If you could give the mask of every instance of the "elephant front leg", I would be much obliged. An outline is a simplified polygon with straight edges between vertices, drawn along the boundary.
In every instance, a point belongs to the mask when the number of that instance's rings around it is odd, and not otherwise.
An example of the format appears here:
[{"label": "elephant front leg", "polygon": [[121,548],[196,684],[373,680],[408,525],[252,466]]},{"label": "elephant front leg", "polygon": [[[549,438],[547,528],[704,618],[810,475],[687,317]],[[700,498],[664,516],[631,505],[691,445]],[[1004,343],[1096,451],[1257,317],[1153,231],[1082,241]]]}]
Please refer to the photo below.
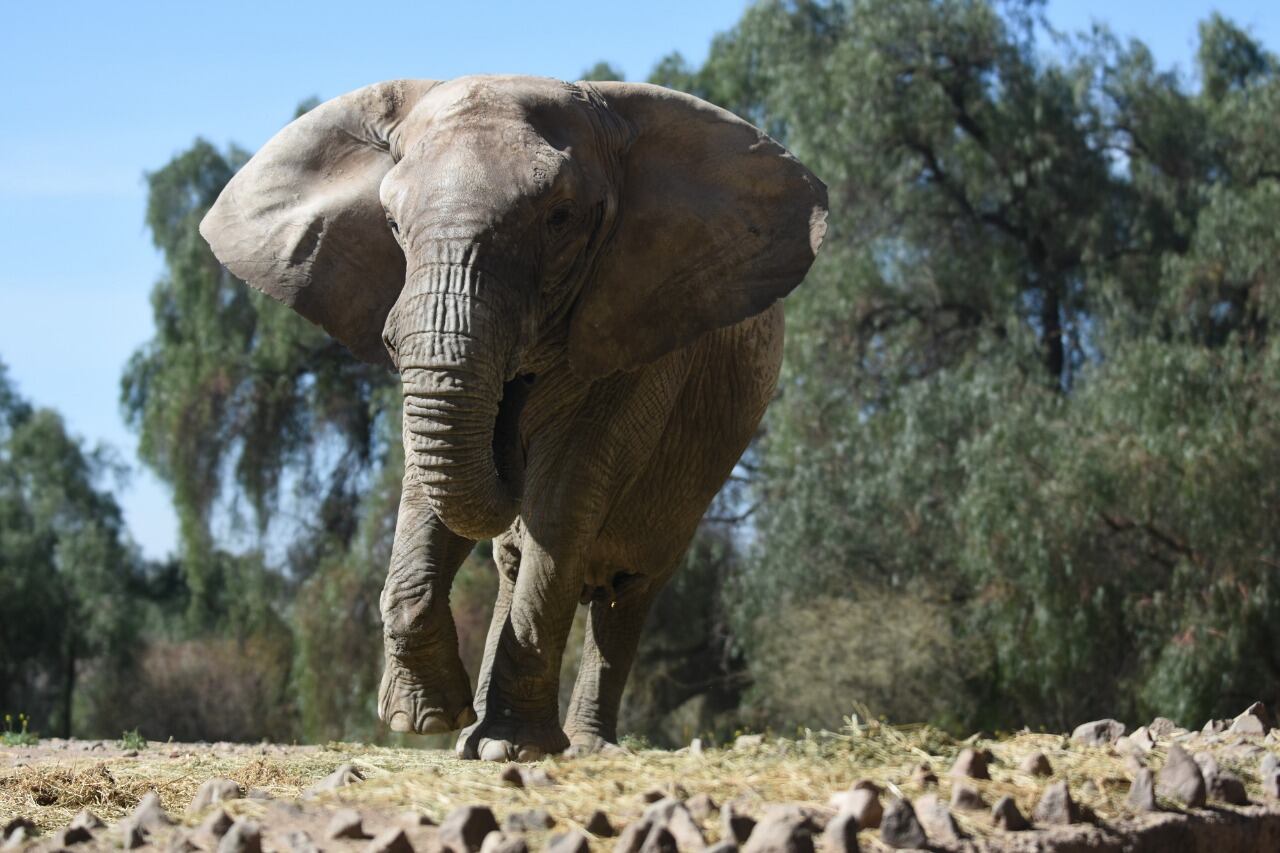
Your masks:
[{"label": "elephant front leg", "polygon": [[500,589],[480,679],[479,720],[460,735],[457,752],[464,758],[529,761],[565,750],[570,743],[559,723],[558,693],[561,658],[581,589],[582,568],[572,549],[548,549],[526,532],[518,553],[518,568],[499,559]]},{"label": "elephant front leg", "polygon": [[426,734],[452,731],[475,721],[470,681],[459,656],[456,631],[448,601],[450,587],[456,573],[475,543],[449,531],[406,479],[401,501],[389,572],[380,598],[384,630],[385,668],[379,692],[379,717],[394,731]]}]

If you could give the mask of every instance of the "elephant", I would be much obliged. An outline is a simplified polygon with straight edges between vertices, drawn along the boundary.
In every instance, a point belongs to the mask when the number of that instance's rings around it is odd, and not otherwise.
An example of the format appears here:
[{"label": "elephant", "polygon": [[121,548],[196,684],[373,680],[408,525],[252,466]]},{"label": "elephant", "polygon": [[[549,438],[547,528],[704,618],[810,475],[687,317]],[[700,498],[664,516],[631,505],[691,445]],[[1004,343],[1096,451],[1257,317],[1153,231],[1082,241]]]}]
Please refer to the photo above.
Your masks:
[{"label": "elephant", "polygon": [[[444,81],[407,79],[374,84],[325,102],[285,126],[232,178],[200,224],[200,232],[229,272],[322,327],[359,358],[400,373],[405,467],[390,566],[381,598],[385,660],[377,713],[393,732],[439,733],[457,730],[460,756],[502,761],[599,750],[617,742],[619,705],[650,604],[679,563],[706,510],[752,438],[778,383],[784,331],[781,301],[806,276],[827,231],[825,185],[775,140],[731,113],[697,98],[655,85],[482,75]],[[455,574],[477,540],[492,539],[500,586],[475,689],[461,661],[448,596]],[[578,606],[587,606],[587,627],[578,678],[562,723],[558,699],[562,653]]]}]

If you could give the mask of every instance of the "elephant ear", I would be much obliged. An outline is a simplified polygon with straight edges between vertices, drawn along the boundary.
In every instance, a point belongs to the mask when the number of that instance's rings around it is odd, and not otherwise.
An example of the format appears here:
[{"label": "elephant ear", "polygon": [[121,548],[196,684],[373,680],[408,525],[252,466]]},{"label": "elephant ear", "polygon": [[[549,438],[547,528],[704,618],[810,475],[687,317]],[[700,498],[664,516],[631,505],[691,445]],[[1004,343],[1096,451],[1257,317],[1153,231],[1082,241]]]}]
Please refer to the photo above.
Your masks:
[{"label": "elephant ear", "polygon": [[398,80],[368,86],[321,104],[283,128],[232,178],[200,225],[200,231],[220,261],[238,277],[317,324],[366,362],[391,365],[381,339],[384,322],[402,287],[405,269],[404,255],[389,228],[379,196],[379,184],[395,162],[392,152],[395,132],[407,114],[436,83],[428,80]]},{"label": "elephant ear", "polygon": [[825,185],[772,138],[727,111],[688,95],[650,84],[590,83],[634,133],[629,149],[623,154],[619,211],[613,237],[596,262],[595,274],[580,298],[570,327],[569,354],[574,370],[588,379],[636,367],[692,342],[706,332],[737,323],[761,312],[799,285],[814,260],[826,230],[827,198]]}]

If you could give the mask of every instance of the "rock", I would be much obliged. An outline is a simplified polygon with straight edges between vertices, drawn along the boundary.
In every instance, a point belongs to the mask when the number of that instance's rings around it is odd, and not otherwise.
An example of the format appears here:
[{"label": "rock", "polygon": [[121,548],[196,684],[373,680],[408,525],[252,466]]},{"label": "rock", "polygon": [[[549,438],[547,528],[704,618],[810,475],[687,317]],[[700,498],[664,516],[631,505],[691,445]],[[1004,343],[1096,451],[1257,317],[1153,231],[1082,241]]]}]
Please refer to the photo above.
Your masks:
[{"label": "rock", "polygon": [[680,801],[673,798],[665,798],[647,807],[643,818],[655,827],[660,826],[670,832],[678,846],[683,851],[702,850],[706,845],[705,838],[700,828],[685,805]]},{"label": "rock", "polygon": [[561,834],[557,834],[550,839],[545,849],[549,853],[590,853],[590,844],[586,835],[577,831],[571,831]]},{"label": "rock", "polygon": [[913,804],[916,816],[929,838],[944,841],[960,841],[964,836],[946,804],[934,794],[927,794],[915,800]]},{"label": "rock", "polygon": [[873,829],[879,827],[883,813],[878,792],[865,788],[859,788],[849,791],[839,792],[830,798],[829,805],[836,810],[838,814],[852,814],[861,828]]},{"label": "rock", "polygon": [[607,815],[604,811],[597,809],[591,815],[583,825],[587,832],[598,837],[607,838],[615,837],[617,833]]},{"label": "rock", "polygon": [[261,827],[257,822],[247,818],[241,818],[234,821],[232,825],[222,837],[217,845],[217,853],[261,853]]},{"label": "rock", "polygon": [[822,849],[828,853],[857,853],[860,849],[857,836],[860,826],[858,821],[852,813],[844,812],[829,821],[822,835]]},{"label": "rock", "polygon": [[696,820],[703,821],[708,820],[719,810],[719,806],[709,794],[703,793],[698,793],[685,800],[685,806]]},{"label": "rock", "polygon": [[1156,744],[1155,738],[1151,734],[1147,727],[1143,726],[1128,735],[1120,738],[1117,742],[1117,746],[1123,744],[1131,750],[1135,750],[1142,754],[1148,753]]},{"label": "rock", "polygon": [[149,833],[144,827],[135,822],[134,818],[126,818],[118,824],[122,847],[126,849],[135,849],[148,843]]},{"label": "rock", "polygon": [[509,833],[539,831],[551,828],[555,825],[556,821],[545,809],[536,808],[525,811],[509,814],[504,820],[502,826],[503,830]]},{"label": "rock", "polygon": [[922,788],[934,786],[938,785],[938,778],[931,768],[928,762],[922,762],[913,769],[910,779],[912,783]]},{"label": "rock", "polygon": [[[759,822],[747,841],[742,847],[742,853],[814,853],[813,835],[815,830],[813,822],[797,810],[783,810],[774,810]],[[680,845],[682,851],[688,849]]]},{"label": "rock", "polygon": [[1256,702],[1231,721],[1229,730],[1235,733],[1264,736],[1274,727],[1274,722],[1266,706],[1261,702]]},{"label": "rock", "polygon": [[990,778],[987,765],[987,757],[985,753],[969,748],[962,750],[949,772],[950,776],[963,778],[986,779]]},{"label": "rock", "polygon": [[1068,825],[1079,821],[1079,814],[1065,781],[1049,784],[1044,790],[1033,812],[1033,818],[1037,824],[1048,825]]},{"label": "rock", "polygon": [[1029,830],[1030,825],[1018,808],[1012,796],[1005,795],[1000,798],[992,808],[991,813],[992,822],[997,828],[1012,832]]},{"label": "rock", "polygon": [[357,810],[350,808],[341,808],[334,812],[328,823],[325,834],[328,839],[364,839],[372,837],[364,831],[362,817]]},{"label": "rock", "polygon": [[755,827],[757,822],[754,818],[738,809],[732,802],[721,809],[721,834],[723,838],[732,840],[740,845],[745,844]]},{"label": "rock", "polygon": [[385,830],[377,835],[363,848],[363,853],[414,853],[414,849],[403,829],[393,827]]},{"label": "rock", "polygon": [[652,827],[650,823],[642,818],[635,821],[625,827],[614,846],[614,853],[637,853],[644,844]]},{"label": "rock", "polygon": [[295,830],[286,835],[285,840],[291,853],[321,853],[320,849],[314,842],[310,835],[306,832],[302,830]]},{"label": "rock", "polygon": [[1233,805],[1248,805],[1248,799],[1244,784],[1236,775],[1219,767],[1213,756],[1208,753],[1197,753],[1194,760],[1200,768],[1205,784],[1207,798],[1224,802]]},{"label": "rock", "polygon": [[1019,770],[1029,775],[1041,777],[1051,776],[1053,771],[1052,767],[1046,755],[1041,751],[1036,751],[1024,757],[1019,766]]},{"label": "rock", "polygon": [[1264,795],[1269,798],[1280,800],[1280,770],[1273,770],[1262,778],[1262,787]]},{"label": "rock", "polygon": [[925,847],[928,839],[910,802],[905,799],[893,799],[883,814],[880,830],[880,839],[886,846],[896,849]]},{"label": "rock", "polygon": [[1153,737],[1157,739],[1168,737],[1182,728],[1179,725],[1170,719],[1163,717],[1156,717],[1146,728]]},{"label": "rock", "polygon": [[1200,808],[1204,806],[1207,792],[1205,782],[1199,766],[1186,753],[1180,746],[1174,744],[1170,746],[1166,760],[1157,777],[1157,790],[1161,795],[1177,800],[1190,808]]},{"label": "rock", "polygon": [[703,755],[704,751],[704,744],[701,738],[693,738],[690,743],[688,748],[690,756],[697,757]]},{"label": "rock", "polygon": [[972,786],[961,783],[952,784],[950,806],[955,809],[971,811],[983,810],[988,806],[980,793]]},{"label": "rock", "polygon": [[321,792],[334,790],[363,781],[364,777],[354,766],[348,763],[340,765],[331,773],[308,788],[304,792],[304,796],[313,796]]},{"label": "rock", "polygon": [[25,837],[35,833],[35,824],[29,819],[23,816],[17,816],[6,822],[0,830],[0,841],[8,842],[15,833],[22,832]]},{"label": "rock", "polygon": [[499,775],[500,781],[505,784],[517,788],[525,788],[524,775],[521,767],[517,764],[508,764],[502,770]]},{"label": "rock", "polygon": [[1125,802],[1132,808],[1141,812],[1150,812],[1157,811],[1158,807],[1155,797],[1155,784],[1153,771],[1143,767],[1134,776]]},{"label": "rock", "polygon": [[52,842],[54,849],[71,846],[93,840],[93,834],[87,827],[70,825],[54,834]]},{"label": "rock", "polygon": [[639,849],[641,853],[680,853],[673,835],[663,826],[652,826],[645,837],[643,843]]},{"label": "rock", "polygon": [[243,791],[240,785],[231,779],[215,777],[207,780],[201,785],[188,807],[187,814],[194,815],[202,812],[209,807],[218,803],[243,797]]},{"label": "rock", "polygon": [[1202,728],[1201,733],[1205,735],[1215,735],[1226,731],[1230,721],[1222,719],[1209,719]]},{"label": "rock", "polygon": [[493,813],[487,806],[472,805],[457,808],[450,812],[439,827],[438,840],[444,849],[453,853],[477,853],[488,833],[499,829]]},{"label": "rock", "polygon": [[233,820],[227,812],[223,809],[219,808],[210,813],[201,823],[200,828],[214,838],[221,838],[233,824]]},{"label": "rock", "polygon": [[1104,746],[1111,745],[1125,733],[1125,725],[1111,718],[1107,718],[1082,724],[1076,727],[1071,736],[1072,740],[1091,746]]},{"label": "rock", "polygon": [[739,849],[737,844],[728,840],[723,840],[707,848],[703,853],[738,853]]},{"label": "rock", "polygon": [[152,830],[173,825],[174,821],[163,808],[158,794],[154,791],[150,791],[141,799],[129,818],[136,825],[146,830]]},{"label": "rock", "polygon": [[756,749],[762,746],[765,738],[763,734],[746,734],[737,736],[732,747],[736,750]]},{"label": "rock", "polygon": [[200,849],[189,837],[187,833],[179,831],[174,833],[169,839],[166,848],[166,853],[192,853]]},{"label": "rock", "polygon": [[92,831],[104,828],[106,825],[96,814],[88,809],[82,809],[71,821],[68,826],[71,827],[82,827]]},{"label": "rock", "polygon": [[1264,777],[1277,770],[1280,769],[1280,759],[1274,753],[1267,753],[1260,759],[1259,770],[1259,776]]},{"label": "rock", "polygon": [[480,853],[528,853],[528,845],[524,838],[507,836],[501,831],[489,833],[482,844]]},{"label": "rock", "polygon": [[401,814],[399,820],[402,825],[413,827],[417,827],[436,826],[435,821],[428,815],[424,813],[411,810]]}]

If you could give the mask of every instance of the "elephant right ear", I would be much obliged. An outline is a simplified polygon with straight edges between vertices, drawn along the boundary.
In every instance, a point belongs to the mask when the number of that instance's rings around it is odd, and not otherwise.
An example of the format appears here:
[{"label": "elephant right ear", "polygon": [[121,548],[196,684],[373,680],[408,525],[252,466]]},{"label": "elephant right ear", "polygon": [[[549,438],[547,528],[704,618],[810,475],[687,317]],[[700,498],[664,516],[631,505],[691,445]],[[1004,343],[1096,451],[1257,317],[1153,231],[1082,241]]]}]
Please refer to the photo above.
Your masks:
[{"label": "elephant right ear", "polygon": [[381,337],[385,321],[403,286],[406,259],[388,226],[379,195],[380,182],[395,163],[392,152],[393,135],[406,116],[437,81],[397,80],[364,87],[318,106],[282,129],[233,177],[201,223],[199,230],[218,258],[233,274],[320,326],[365,362],[391,366]]}]

